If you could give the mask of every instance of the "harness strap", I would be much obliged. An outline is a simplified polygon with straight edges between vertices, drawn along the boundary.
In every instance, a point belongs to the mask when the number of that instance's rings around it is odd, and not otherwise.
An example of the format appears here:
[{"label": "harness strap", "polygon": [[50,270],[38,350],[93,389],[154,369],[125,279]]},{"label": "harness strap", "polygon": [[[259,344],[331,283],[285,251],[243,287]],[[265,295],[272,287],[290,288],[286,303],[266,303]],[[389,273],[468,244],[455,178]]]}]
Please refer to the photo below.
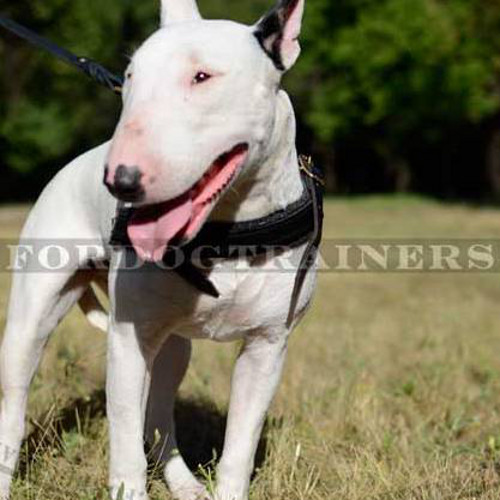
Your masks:
[{"label": "harness strap", "polygon": [[29,29],[4,16],[0,16],[0,26],[37,47],[41,48],[55,56],[61,60],[77,68],[95,81],[111,90],[117,94],[120,94],[123,86],[123,78],[112,73],[96,62],[86,57],[79,57],[67,50],[57,45],[50,40],[37,34]]},{"label": "harness strap", "polygon": [[301,164],[301,169],[305,174],[305,182],[311,197],[313,209],[313,231],[309,242],[305,250],[300,262],[293,289],[287,323],[288,329],[292,326],[296,310],[307,274],[314,264],[316,260],[322,238],[324,213],[323,208],[323,193],[324,183],[320,172],[317,171],[309,158],[307,165]]}]

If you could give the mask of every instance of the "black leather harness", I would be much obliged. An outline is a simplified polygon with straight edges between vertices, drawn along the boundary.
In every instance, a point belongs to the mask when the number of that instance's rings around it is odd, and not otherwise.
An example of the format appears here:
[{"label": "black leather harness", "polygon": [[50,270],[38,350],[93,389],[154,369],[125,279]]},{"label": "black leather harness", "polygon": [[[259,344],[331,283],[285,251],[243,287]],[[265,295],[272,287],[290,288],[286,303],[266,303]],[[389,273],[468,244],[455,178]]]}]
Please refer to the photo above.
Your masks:
[{"label": "black leather harness", "polygon": [[[315,261],[322,236],[323,212],[323,183],[321,174],[308,158],[300,157],[299,162],[304,189],[301,198],[284,209],[273,213],[266,217],[254,220],[236,223],[215,221],[206,223],[196,238],[184,245],[180,244],[176,247],[174,242],[163,258],[163,264],[188,282],[199,291],[215,298],[219,298],[219,292],[202,269],[196,266],[192,259],[193,253],[205,260],[216,259],[234,259],[246,255],[257,257],[278,250],[294,248],[307,244],[297,271],[288,320],[288,325],[292,323],[305,278]],[[110,242],[114,247],[132,247],[127,232],[128,223],[134,212],[134,208],[119,205]],[[181,249],[183,256],[182,262],[176,266],[177,250]]]}]

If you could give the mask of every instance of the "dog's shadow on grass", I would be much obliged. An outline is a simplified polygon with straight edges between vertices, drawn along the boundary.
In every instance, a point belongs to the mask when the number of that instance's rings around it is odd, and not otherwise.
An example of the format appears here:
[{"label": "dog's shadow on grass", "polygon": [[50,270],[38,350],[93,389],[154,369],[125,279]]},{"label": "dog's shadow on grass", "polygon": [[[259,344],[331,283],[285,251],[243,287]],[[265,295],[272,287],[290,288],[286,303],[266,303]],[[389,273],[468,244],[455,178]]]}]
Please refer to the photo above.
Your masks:
[{"label": "dog's shadow on grass", "polygon": [[[226,416],[210,402],[202,399],[178,399],[176,403],[175,415],[177,438],[180,452],[191,470],[198,471],[200,466],[212,468],[214,459],[220,457],[222,453],[226,423]],[[105,393],[102,389],[94,392],[90,397],[76,400],[60,410],[49,413],[35,424],[25,441],[19,467],[19,473],[21,477],[25,478],[29,468],[28,464],[32,457],[54,447],[63,447],[63,435],[67,433],[78,432],[81,428],[83,422],[104,418],[106,413],[106,404]],[[267,431],[269,427],[267,423],[260,439],[254,468],[259,469],[263,464],[266,456],[267,442]]]}]

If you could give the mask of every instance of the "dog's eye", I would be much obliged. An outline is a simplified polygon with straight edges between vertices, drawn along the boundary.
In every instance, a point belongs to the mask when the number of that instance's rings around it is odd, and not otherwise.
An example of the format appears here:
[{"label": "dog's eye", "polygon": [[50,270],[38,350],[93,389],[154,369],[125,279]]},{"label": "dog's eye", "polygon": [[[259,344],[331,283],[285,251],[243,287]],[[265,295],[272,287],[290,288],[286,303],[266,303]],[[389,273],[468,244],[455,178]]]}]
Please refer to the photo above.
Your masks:
[{"label": "dog's eye", "polygon": [[195,84],[200,84],[205,82],[212,78],[212,75],[209,74],[205,72],[198,72],[193,78],[192,83]]},{"label": "dog's eye", "polygon": [[129,72],[126,73],[126,79],[129,80],[132,78],[133,74],[130,70]]}]

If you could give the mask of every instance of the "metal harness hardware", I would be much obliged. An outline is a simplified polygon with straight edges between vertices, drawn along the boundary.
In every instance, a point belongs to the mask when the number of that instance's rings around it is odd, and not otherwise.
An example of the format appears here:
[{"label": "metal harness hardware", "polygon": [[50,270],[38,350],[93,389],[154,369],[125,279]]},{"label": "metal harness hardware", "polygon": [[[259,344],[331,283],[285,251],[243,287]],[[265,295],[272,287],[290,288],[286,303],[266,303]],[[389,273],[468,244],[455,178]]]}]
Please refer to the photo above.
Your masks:
[{"label": "metal harness hardware", "polygon": [[324,188],[325,187],[325,183],[322,175],[318,173],[314,165],[312,158],[307,156],[301,155],[299,158],[299,168],[301,172],[308,176]]}]

